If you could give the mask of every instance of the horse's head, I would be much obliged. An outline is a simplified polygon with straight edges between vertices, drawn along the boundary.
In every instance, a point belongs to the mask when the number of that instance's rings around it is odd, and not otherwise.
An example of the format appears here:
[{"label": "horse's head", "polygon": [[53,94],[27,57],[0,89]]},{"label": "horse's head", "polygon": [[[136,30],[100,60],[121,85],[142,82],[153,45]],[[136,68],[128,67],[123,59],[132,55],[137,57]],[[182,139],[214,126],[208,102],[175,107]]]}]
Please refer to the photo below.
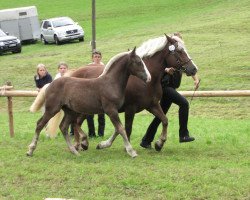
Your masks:
[{"label": "horse's head", "polygon": [[130,59],[128,64],[129,64],[130,68],[129,66],[130,74],[131,74],[138,77],[139,78],[146,82],[150,82],[151,80],[151,76],[144,62],[136,53],[136,46],[130,53],[129,55]]},{"label": "horse's head", "polygon": [[179,71],[185,72],[188,76],[195,75],[198,69],[197,67],[189,56],[185,48],[183,40],[176,36],[170,37],[167,35],[166,34],[167,40],[167,45],[168,51],[166,59],[168,66],[172,67]]}]

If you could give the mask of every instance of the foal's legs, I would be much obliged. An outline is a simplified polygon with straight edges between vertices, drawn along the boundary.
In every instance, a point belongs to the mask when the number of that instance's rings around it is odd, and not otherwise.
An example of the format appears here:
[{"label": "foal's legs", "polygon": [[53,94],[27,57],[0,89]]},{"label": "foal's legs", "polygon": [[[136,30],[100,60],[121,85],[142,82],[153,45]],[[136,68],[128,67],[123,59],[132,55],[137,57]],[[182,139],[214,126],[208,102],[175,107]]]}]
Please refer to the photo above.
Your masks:
[{"label": "foal's legs", "polygon": [[156,151],[161,151],[162,148],[164,144],[167,139],[167,134],[168,120],[166,116],[163,112],[161,108],[159,103],[149,109],[147,110],[150,112],[155,116],[159,118],[162,122],[162,132],[159,139],[155,143],[155,147]]},{"label": "foal's legs", "polygon": [[65,114],[61,123],[60,124],[60,129],[62,132],[65,140],[71,152],[72,153],[76,155],[80,155],[79,154],[75,148],[72,144],[70,140],[70,138],[68,134],[69,125],[72,123],[75,124],[76,120],[76,116],[74,116],[74,114],[70,111],[66,109],[64,109],[64,112]]},{"label": "foal's legs", "polygon": [[102,141],[97,145],[96,149],[100,149],[107,148],[111,146],[114,140],[115,140],[119,133],[115,130],[115,131],[111,137],[107,140],[106,141]]},{"label": "foal's legs", "polygon": [[130,109],[125,109],[125,128],[127,135],[129,141],[130,141],[130,137],[132,132],[132,127],[135,114],[135,112],[133,108],[128,108]]},{"label": "foal's legs", "polygon": [[88,148],[88,141],[86,133],[81,129],[81,126],[83,122],[86,118],[86,115],[85,114],[81,114],[81,115],[77,117],[77,121],[75,125],[74,126],[74,130],[75,144],[75,148],[79,150],[80,144],[83,150],[87,150]]},{"label": "foal's legs", "polygon": [[45,126],[47,123],[58,111],[52,112],[46,110],[44,114],[37,122],[36,131],[35,129],[35,134],[31,143],[29,146],[29,149],[27,153],[26,152],[27,156],[32,156],[34,151],[36,148],[39,137],[41,131]]},{"label": "foal's legs", "polygon": [[79,136],[79,141],[81,141],[81,142],[80,144],[83,150],[87,150],[89,145],[88,140],[86,133],[82,130],[80,125],[79,124],[75,124],[76,131]]},{"label": "foal's legs", "polygon": [[109,117],[110,117],[111,121],[115,128],[115,133],[106,141],[104,141],[98,144],[97,149],[100,149],[105,148],[111,146],[113,142],[119,133],[123,137],[125,148],[128,154],[133,158],[137,156],[137,154],[135,150],[132,147],[127,137],[126,132],[120,120],[118,113],[118,111],[112,111],[114,112],[109,111],[111,112],[106,112]]}]

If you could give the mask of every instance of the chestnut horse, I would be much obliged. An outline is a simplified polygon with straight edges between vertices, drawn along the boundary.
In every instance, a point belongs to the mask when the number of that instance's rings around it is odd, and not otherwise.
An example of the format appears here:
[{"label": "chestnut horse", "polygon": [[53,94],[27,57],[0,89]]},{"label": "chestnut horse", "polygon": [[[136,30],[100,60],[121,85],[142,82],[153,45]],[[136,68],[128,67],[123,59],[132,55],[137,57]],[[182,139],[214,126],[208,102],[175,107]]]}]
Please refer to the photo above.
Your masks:
[{"label": "chestnut horse", "polygon": [[[160,138],[155,144],[155,149],[160,152],[167,138],[167,129],[168,121],[159,104],[162,94],[161,83],[161,79],[164,73],[164,69],[167,67],[173,67],[177,70],[185,72],[188,76],[195,75],[197,71],[197,67],[189,56],[183,42],[179,37],[175,36],[170,37],[166,35],[165,36],[149,40],[141,45],[136,52],[144,61],[151,75],[151,82],[145,85],[141,80],[134,76],[130,76],[125,93],[125,101],[123,105],[119,110],[119,112],[125,112],[125,127],[127,135],[129,139],[131,134],[133,121],[135,114],[145,109],[152,113],[154,115],[161,119],[163,126],[162,132]],[[85,66],[71,73],[69,76],[83,78],[94,78],[100,75],[103,69],[101,66]],[[113,134],[107,141],[100,143],[97,148],[103,148],[111,146],[117,134]],[[76,148],[79,144],[79,136],[75,130]],[[82,115],[81,118],[77,118],[80,125],[86,116]],[[86,146],[82,145],[85,150]]]},{"label": "chestnut horse", "polygon": [[[121,53],[112,58],[108,63],[103,72],[98,78],[92,79],[83,79],[71,77],[62,77],[52,82],[47,88],[45,94],[45,114],[37,121],[37,125],[34,137],[27,153],[28,156],[32,156],[33,152],[36,148],[40,133],[49,120],[63,108],[64,116],[60,126],[62,132],[70,151],[74,154],[78,154],[74,146],[71,144],[68,133],[69,124],[75,124],[77,118],[80,113],[91,114],[106,113],[109,117],[115,128],[116,135],[121,134],[123,138],[126,151],[132,157],[136,157],[137,155],[130,143],[118,115],[118,109],[123,105],[125,97],[125,90],[129,76],[131,74],[139,78],[143,83],[151,81],[151,77],[142,59],[135,53],[136,49],[135,47],[134,50],[130,52]],[[82,132],[78,125],[77,131]]]}]

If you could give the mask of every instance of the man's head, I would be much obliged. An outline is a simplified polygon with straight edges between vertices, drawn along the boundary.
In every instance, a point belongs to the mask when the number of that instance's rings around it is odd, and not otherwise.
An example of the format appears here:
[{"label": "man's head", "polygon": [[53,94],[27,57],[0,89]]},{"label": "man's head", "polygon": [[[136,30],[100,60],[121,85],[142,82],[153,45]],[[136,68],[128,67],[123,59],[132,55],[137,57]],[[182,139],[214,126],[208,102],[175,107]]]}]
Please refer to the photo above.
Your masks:
[{"label": "man's head", "polygon": [[92,56],[92,60],[94,64],[100,64],[101,63],[102,55],[100,51],[95,50],[94,52],[93,50]]}]

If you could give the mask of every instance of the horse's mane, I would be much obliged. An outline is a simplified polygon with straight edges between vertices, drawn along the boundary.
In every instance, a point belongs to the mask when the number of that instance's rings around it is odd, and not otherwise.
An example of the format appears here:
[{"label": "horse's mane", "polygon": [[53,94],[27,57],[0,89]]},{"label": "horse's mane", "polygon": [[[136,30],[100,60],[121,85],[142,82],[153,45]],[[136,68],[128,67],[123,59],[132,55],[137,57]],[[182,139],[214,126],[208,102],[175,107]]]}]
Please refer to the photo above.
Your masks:
[{"label": "horse's mane", "polygon": [[144,58],[142,57],[152,56],[157,52],[163,49],[166,44],[167,44],[167,40],[166,36],[162,36],[164,37],[153,38],[155,39],[150,39],[142,44],[141,46],[136,49],[136,53],[139,57]]},{"label": "horse's mane", "polygon": [[184,41],[179,37],[175,35],[174,35],[171,37],[179,43],[177,44],[182,46],[181,47],[185,49]]},{"label": "horse's mane", "polygon": [[98,77],[102,76],[107,73],[107,72],[114,62],[120,58],[127,54],[129,54],[129,52],[123,52],[121,53],[120,53],[112,57],[108,62],[103,71],[103,73]]},{"label": "horse's mane", "polygon": [[[163,37],[153,38],[155,39],[150,39],[142,44],[141,46],[136,49],[136,54],[142,58],[144,57],[151,56],[152,56],[157,52],[163,49],[167,43],[167,37],[165,36],[161,36]],[[171,37],[174,39],[178,42],[182,44],[184,48],[184,41],[180,38],[179,37],[174,35],[174,36]]]}]

